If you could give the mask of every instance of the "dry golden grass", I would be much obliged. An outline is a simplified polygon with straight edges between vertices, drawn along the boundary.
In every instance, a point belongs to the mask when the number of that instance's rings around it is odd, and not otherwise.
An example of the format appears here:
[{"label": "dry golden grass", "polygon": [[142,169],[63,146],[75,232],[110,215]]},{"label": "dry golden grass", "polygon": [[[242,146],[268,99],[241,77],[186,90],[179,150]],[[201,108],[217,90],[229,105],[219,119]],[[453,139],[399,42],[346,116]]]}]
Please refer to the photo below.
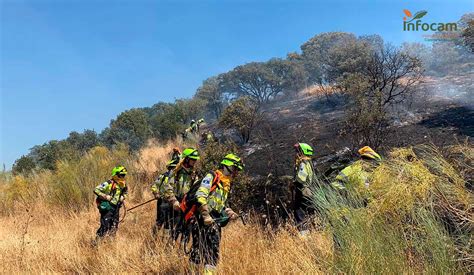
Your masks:
[{"label": "dry golden grass", "polygon": [[157,171],[161,171],[171,157],[170,153],[171,153],[173,148],[177,147],[181,150],[184,150],[185,145],[180,137],[175,140],[166,142],[167,143],[161,143],[155,140],[149,140],[146,146],[141,149],[138,153],[137,160],[133,164],[136,170],[145,172],[148,174],[152,174]]},{"label": "dry golden grass", "polygon": [[[242,225],[239,220],[224,228],[221,249],[221,258],[218,268],[220,274],[263,274],[368,273],[460,273],[470,271],[474,265],[472,249],[472,214],[474,198],[472,192],[464,187],[472,173],[473,148],[470,143],[442,149],[431,146],[422,146],[394,149],[374,172],[370,179],[370,200],[366,207],[358,206],[360,197],[342,196],[324,184],[315,189],[314,205],[319,209],[325,231],[315,231],[304,241],[290,228],[282,228],[277,232],[268,232],[255,225]],[[155,216],[155,205],[149,204],[127,215],[115,239],[104,242],[98,247],[92,245],[99,222],[99,215],[94,206],[92,188],[110,175],[110,167],[122,162],[129,168],[130,206],[150,198],[150,178],[141,175],[153,173],[165,164],[175,143],[163,145],[152,143],[137,154],[131,154],[123,147],[111,151],[97,146],[81,159],[59,163],[56,171],[41,171],[28,176],[0,177],[0,273],[17,273],[21,272],[42,273],[61,272],[88,273],[151,272],[165,274],[191,273],[186,255],[178,248],[165,245],[161,240],[155,241],[150,235]],[[333,253],[333,240],[339,244],[337,253]],[[208,154],[204,159],[213,159],[213,154]],[[448,228],[441,220],[450,221]]]},{"label": "dry golden grass", "polygon": [[338,92],[337,91],[335,88],[325,85],[324,86],[318,85],[314,85],[309,87],[308,87],[299,92],[299,95],[302,96],[311,96],[311,97],[315,96],[319,96],[330,95]]},{"label": "dry golden grass", "polygon": [[[98,226],[98,213],[93,209],[77,215],[67,216],[54,212],[44,207],[38,207],[28,212],[20,213],[13,216],[0,218],[0,260],[2,264],[0,272],[7,273],[30,272],[34,273],[65,272],[83,273],[152,272],[163,274],[191,272],[187,257],[177,248],[166,246],[162,241],[154,241],[149,234],[154,220],[155,205],[148,205],[134,213],[128,213],[118,232],[116,238],[105,242],[96,247],[91,244]],[[221,260],[219,266],[219,273],[224,274],[311,274],[322,273],[331,257],[331,239],[320,233],[314,233],[304,240],[286,231],[274,234],[267,234],[254,225],[244,225],[239,222],[235,222],[223,229],[223,240],[221,246]]]}]

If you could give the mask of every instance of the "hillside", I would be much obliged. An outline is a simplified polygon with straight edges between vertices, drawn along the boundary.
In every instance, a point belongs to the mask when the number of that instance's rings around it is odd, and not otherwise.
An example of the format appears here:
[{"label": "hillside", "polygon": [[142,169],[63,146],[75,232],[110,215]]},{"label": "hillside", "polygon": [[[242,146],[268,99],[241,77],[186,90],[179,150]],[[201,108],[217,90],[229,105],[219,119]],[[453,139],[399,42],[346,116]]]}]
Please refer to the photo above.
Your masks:
[{"label": "hillside", "polygon": [[[244,146],[247,160],[249,173],[264,176],[277,171],[279,175],[288,175],[292,173],[293,154],[292,145],[298,141],[313,144],[315,148],[315,159],[331,154],[346,147],[353,148],[348,136],[344,134],[344,113],[346,106],[342,105],[330,106],[326,101],[325,97],[315,92],[302,91],[296,99],[276,103],[266,111],[266,120],[255,129],[254,139],[249,144]],[[474,133],[474,91],[473,74],[468,74],[463,76],[438,78],[427,78],[424,84],[419,89],[418,95],[411,102],[391,112],[394,119],[389,136],[379,150],[383,153],[388,152],[392,148],[427,143],[443,146],[456,144],[468,139],[471,144]]]}]

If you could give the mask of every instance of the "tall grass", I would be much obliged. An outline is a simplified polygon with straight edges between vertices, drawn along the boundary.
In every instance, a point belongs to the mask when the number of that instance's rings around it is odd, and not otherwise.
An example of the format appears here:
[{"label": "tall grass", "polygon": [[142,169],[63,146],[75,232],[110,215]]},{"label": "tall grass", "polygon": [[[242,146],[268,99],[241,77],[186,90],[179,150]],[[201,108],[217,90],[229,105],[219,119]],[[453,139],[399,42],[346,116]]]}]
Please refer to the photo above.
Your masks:
[{"label": "tall grass", "polygon": [[[396,149],[372,173],[369,189],[349,188],[350,192],[341,194],[322,181],[314,186],[314,203],[321,225],[306,239],[301,239],[291,226],[270,232],[252,223],[245,226],[238,222],[224,228],[219,272],[226,274],[257,274],[372,273],[449,273],[470,272],[473,267],[472,233],[474,200],[472,192],[466,186],[472,174],[473,147],[468,145],[442,149],[426,146]],[[94,206],[93,187],[110,177],[110,169],[117,164],[125,165],[130,172],[127,178],[131,194],[127,204],[131,205],[151,197],[148,189],[155,172],[165,165],[174,144],[150,144],[137,153],[132,155],[123,145],[111,150],[101,147],[94,148],[80,160],[59,162],[55,171],[40,171],[27,176],[20,175],[0,177],[0,272],[17,273],[21,271],[40,272],[82,272],[86,273],[129,272],[184,273],[194,268],[188,264],[187,257],[178,248],[168,246],[150,236],[156,205],[150,204],[127,214],[115,240],[106,242],[97,247],[92,245],[99,216]]]},{"label": "tall grass", "polygon": [[[338,270],[351,273],[377,273],[381,272],[396,273],[400,271],[439,273],[466,272],[473,268],[472,240],[474,195],[466,188],[466,181],[458,170],[445,158],[438,148],[427,146],[418,146],[413,148],[405,148],[393,150],[388,158],[371,174],[369,190],[359,190],[357,186],[348,185],[350,191],[342,193],[319,181],[314,187],[315,194],[313,204],[323,218],[328,229],[333,235],[337,250],[334,265]],[[464,146],[463,151],[473,150],[471,146]]]}]

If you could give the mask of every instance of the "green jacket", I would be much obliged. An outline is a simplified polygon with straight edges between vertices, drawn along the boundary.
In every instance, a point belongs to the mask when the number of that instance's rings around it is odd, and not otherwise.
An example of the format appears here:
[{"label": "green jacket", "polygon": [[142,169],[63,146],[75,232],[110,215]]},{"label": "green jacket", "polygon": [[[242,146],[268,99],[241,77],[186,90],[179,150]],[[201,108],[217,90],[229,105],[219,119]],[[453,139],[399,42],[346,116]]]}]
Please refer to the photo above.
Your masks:
[{"label": "green jacket", "polygon": [[371,162],[363,160],[358,160],[345,168],[336,176],[335,181],[330,184],[337,189],[346,189],[350,185],[356,188],[362,188],[360,187],[369,188],[369,178],[374,167],[374,166]]},{"label": "green jacket", "polygon": [[295,166],[295,181],[305,187],[309,187],[313,183],[314,177],[314,170],[312,165],[311,160],[302,160],[296,168]]},{"label": "green jacket", "polygon": [[104,197],[108,195],[112,196],[110,203],[114,205],[117,205],[120,200],[120,196],[124,196],[124,198],[126,198],[128,193],[127,186],[126,186],[122,188],[116,183],[112,180],[107,180],[109,181],[104,182],[96,187],[94,191],[94,192],[99,198]]},{"label": "green jacket", "polygon": [[167,171],[159,176],[154,182],[151,187],[151,191],[160,195],[160,196],[164,196],[166,191],[166,185],[168,184],[170,173],[171,175],[171,171]]},{"label": "green jacket", "polygon": [[184,197],[184,196],[189,190],[193,182],[193,172],[190,168],[189,170],[183,167],[176,172],[172,172],[169,177],[168,181],[164,183],[164,191],[165,197],[168,201],[172,201],[176,199],[180,199]]},{"label": "green jacket", "polygon": [[211,192],[211,187],[214,180],[214,174],[208,173],[202,180],[200,185],[196,193],[197,202],[201,205],[207,205],[210,212],[214,211],[220,213],[225,209],[227,200],[229,193],[225,191],[221,181],[217,182],[217,188]]}]

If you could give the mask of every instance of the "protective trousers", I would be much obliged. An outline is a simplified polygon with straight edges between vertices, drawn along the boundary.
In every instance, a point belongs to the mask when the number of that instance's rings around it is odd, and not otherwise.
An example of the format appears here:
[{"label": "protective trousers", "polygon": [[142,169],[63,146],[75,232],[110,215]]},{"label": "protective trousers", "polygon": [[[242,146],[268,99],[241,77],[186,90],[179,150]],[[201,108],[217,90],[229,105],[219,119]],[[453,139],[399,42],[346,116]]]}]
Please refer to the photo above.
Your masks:
[{"label": "protective trousers", "polygon": [[100,226],[96,233],[97,237],[103,237],[107,235],[109,235],[114,236],[118,228],[119,220],[119,211],[120,207],[115,206],[110,210],[104,211],[100,211],[101,216],[100,219]]},{"label": "protective trousers", "polygon": [[193,226],[192,231],[192,238],[193,242],[190,257],[190,261],[195,264],[202,264],[208,265],[217,266],[218,261],[219,257],[219,250],[221,234],[221,228],[216,224],[207,226],[203,225],[199,225]]},{"label": "protective trousers", "polygon": [[306,230],[310,229],[309,228],[308,220],[310,215],[314,214],[314,209],[311,205],[311,199],[306,196],[303,195],[302,186],[298,186],[300,184],[297,184],[297,187],[295,190],[294,207],[294,215],[295,217],[296,225],[299,231]]}]

